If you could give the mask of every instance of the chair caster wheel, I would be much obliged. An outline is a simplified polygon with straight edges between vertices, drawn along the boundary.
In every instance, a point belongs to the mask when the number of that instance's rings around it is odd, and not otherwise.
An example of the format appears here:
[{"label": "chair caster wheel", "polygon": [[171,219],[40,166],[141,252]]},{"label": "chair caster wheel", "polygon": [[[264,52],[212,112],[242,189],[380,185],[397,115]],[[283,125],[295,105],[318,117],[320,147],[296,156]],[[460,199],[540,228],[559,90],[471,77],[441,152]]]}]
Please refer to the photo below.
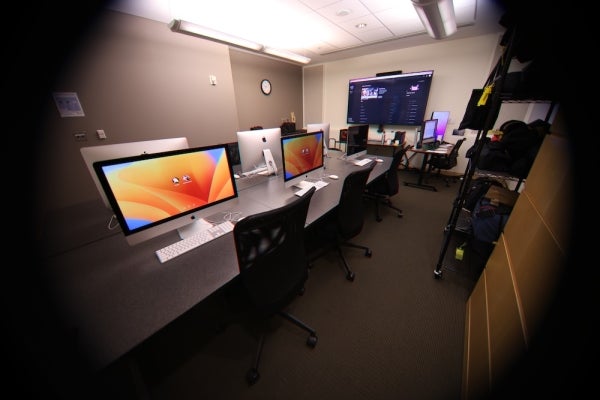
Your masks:
[{"label": "chair caster wheel", "polygon": [[260,375],[258,371],[255,369],[253,368],[249,370],[246,375],[246,378],[248,385],[252,385],[256,383],[260,377]]},{"label": "chair caster wheel", "polygon": [[403,216],[403,214],[399,213],[397,215],[398,218],[402,218]]},{"label": "chair caster wheel", "polygon": [[367,257],[371,257],[372,255],[372,251],[369,249],[368,248],[365,252],[365,256]]},{"label": "chair caster wheel", "polygon": [[350,281],[354,281],[355,275],[355,273],[353,272],[348,272],[346,276],[346,279]]},{"label": "chair caster wheel", "polygon": [[316,335],[312,334],[308,337],[306,344],[310,347],[313,348],[316,346],[318,339],[318,338]]}]

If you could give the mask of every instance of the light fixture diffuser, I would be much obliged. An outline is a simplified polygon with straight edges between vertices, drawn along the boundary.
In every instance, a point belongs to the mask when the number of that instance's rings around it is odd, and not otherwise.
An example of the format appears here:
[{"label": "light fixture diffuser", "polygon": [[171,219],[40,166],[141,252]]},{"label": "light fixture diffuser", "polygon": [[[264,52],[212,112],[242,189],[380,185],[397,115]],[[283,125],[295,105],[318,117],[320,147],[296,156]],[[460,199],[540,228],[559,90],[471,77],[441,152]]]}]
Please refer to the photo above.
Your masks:
[{"label": "light fixture diffuser", "polygon": [[298,62],[304,64],[308,64],[311,60],[310,58],[294,53],[285,50],[267,47],[263,47],[263,52],[271,55],[287,59]]},{"label": "light fixture diffuser", "polygon": [[232,45],[256,51],[261,51],[263,47],[262,45],[248,40],[197,25],[187,21],[175,19],[169,23],[169,28],[174,32],[182,33],[218,42],[229,45]]},{"label": "light fixture diffuser", "polygon": [[453,0],[411,0],[418,15],[430,36],[435,39],[443,39],[455,33],[457,29],[456,19],[453,4]]},{"label": "light fixture diffuser", "polygon": [[268,54],[293,61],[304,64],[308,64],[311,59],[307,57],[284,50],[280,49],[266,47],[261,44],[221,32],[213,30],[209,28],[203,27],[187,21],[177,19],[173,19],[169,24],[170,31],[186,34],[221,43]]}]

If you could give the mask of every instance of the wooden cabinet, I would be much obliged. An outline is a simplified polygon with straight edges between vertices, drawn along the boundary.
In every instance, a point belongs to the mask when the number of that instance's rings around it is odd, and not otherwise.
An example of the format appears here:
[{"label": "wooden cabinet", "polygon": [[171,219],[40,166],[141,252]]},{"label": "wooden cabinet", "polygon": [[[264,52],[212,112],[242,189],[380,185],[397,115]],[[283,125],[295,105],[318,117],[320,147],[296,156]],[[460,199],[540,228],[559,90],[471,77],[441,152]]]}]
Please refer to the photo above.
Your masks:
[{"label": "wooden cabinet", "polygon": [[569,146],[567,138],[556,134],[546,136],[503,232],[492,252],[466,304],[465,335],[462,393],[462,400],[482,398],[493,392],[495,388],[514,364],[528,349],[546,315],[551,302],[555,297],[558,284],[564,271],[571,224],[572,196],[573,192],[571,182],[572,176]]}]

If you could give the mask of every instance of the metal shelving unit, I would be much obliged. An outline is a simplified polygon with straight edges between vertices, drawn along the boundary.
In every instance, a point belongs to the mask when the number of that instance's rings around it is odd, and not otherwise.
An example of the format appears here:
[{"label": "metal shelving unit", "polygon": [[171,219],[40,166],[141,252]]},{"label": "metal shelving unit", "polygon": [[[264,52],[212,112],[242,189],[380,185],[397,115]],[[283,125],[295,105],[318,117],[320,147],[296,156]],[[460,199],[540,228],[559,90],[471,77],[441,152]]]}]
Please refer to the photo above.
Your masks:
[{"label": "metal shelving unit", "polygon": [[460,185],[457,196],[453,204],[453,207],[444,231],[444,236],[437,264],[434,270],[434,279],[442,279],[442,274],[443,262],[453,234],[457,230],[468,234],[470,231],[470,213],[464,208],[465,200],[472,183],[473,177],[477,170],[476,166],[482,149],[485,142],[483,139],[489,129],[492,129],[503,101],[501,90],[506,75],[512,59],[513,49],[515,38],[515,29],[511,33],[502,55],[485,83],[484,88],[493,85],[493,88],[487,100],[491,102],[484,122],[483,129],[479,129],[475,141],[475,150],[473,155],[469,160]]}]

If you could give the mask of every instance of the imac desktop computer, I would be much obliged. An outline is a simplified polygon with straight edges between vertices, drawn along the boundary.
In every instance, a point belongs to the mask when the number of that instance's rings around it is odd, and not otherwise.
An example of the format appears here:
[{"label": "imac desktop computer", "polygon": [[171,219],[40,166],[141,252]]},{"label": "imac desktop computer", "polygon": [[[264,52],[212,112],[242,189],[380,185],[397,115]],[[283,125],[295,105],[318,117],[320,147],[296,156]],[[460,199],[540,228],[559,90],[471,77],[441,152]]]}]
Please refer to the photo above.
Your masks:
[{"label": "imac desktop computer", "polygon": [[447,126],[448,125],[450,112],[448,111],[433,111],[430,119],[437,119],[436,134],[436,141],[441,143],[443,141]]},{"label": "imac desktop computer", "polygon": [[367,145],[369,125],[367,123],[362,125],[353,125],[348,127],[347,132],[347,142],[345,158],[348,160],[355,160],[367,154]]},{"label": "imac desktop computer", "polygon": [[313,185],[312,180],[320,180],[324,169],[324,163],[323,142],[324,136],[323,132],[319,131],[318,132],[304,133],[281,137],[281,152],[283,159],[283,169],[284,183],[285,187],[290,187],[294,186],[302,189],[309,185]]},{"label": "imac desktop computer", "polygon": [[329,141],[330,133],[330,123],[311,123],[307,124],[306,129],[308,133],[313,132],[322,131],[324,135],[323,139],[324,149],[324,155],[327,156],[328,154]]},{"label": "imac desktop computer", "polygon": [[102,188],[113,210],[128,243],[134,245],[174,230],[179,231],[179,236],[183,239],[206,227],[200,227],[205,216],[211,213],[211,207],[237,198],[238,194],[226,144],[184,149],[95,162],[93,166]]},{"label": "imac desktop computer", "polygon": [[[238,131],[237,136],[239,155],[241,163],[241,173],[246,176],[258,173],[272,174],[276,174],[277,170],[281,168],[283,163],[282,160],[280,144],[281,132],[281,128],[275,128],[257,129],[245,131]],[[265,156],[264,150],[268,150],[271,154],[274,165],[268,165]]]},{"label": "imac desktop computer", "polygon": [[436,140],[436,133],[437,119],[430,119],[428,120],[424,120],[422,124],[420,136],[418,142],[417,148],[422,148],[426,150],[431,149],[435,146]]}]

